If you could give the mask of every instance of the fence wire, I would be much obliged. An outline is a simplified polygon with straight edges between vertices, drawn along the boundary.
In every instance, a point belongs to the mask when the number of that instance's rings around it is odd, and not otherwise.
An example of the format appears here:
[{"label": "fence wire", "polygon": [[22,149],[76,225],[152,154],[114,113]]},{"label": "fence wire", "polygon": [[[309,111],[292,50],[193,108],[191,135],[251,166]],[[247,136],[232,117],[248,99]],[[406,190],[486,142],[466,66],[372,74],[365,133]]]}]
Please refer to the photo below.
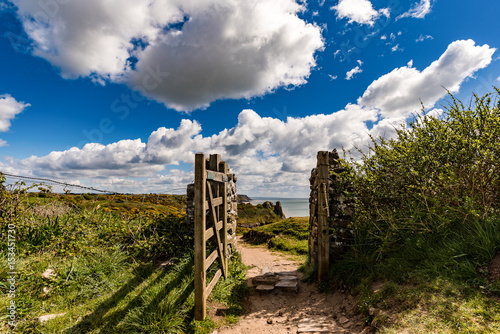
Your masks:
[{"label": "fence wire", "polygon": [[[115,191],[99,189],[91,186],[86,186],[64,182],[56,180],[46,178],[42,178],[29,176],[16,175],[0,171],[0,175],[1,175],[15,179],[32,182],[40,182],[44,184],[47,183],[61,186],[65,187],[62,189],[71,188],[76,188],[96,192],[103,194],[110,195],[121,195],[125,196],[129,195],[138,195],[138,194],[123,193]],[[187,183],[184,187],[180,187],[176,188],[168,189],[160,193],[155,193],[150,195],[159,195],[170,194],[173,192],[181,191],[186,191]],[[139,194],[144,195],[146,194]]]}]

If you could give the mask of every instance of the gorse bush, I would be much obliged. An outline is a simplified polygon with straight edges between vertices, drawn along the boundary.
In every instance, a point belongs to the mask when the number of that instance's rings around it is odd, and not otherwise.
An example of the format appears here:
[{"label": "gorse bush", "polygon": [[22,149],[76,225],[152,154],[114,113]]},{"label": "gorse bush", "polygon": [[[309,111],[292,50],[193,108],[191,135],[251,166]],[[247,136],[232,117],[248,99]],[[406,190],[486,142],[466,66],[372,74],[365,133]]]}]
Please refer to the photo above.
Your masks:
[{"label": "gorse bush", "polygon": [[493,99],[493,93],[481,97],[474,95],[474,99],[470,106],[466,106],[450,94],[452,100],[441,118],[424,113],[416,116],[409,126],[397,130],[395,139],[372,138],[372,145],[367,152],[362,153],[361,162],[350,161],[357,172],[353,180],[358,198],[356,224],[364,233],[380,242],[382,251],[401,241],[410,234],[444,233],[457,224],[471,224],[486,218],[500,207],[500,104]]}]

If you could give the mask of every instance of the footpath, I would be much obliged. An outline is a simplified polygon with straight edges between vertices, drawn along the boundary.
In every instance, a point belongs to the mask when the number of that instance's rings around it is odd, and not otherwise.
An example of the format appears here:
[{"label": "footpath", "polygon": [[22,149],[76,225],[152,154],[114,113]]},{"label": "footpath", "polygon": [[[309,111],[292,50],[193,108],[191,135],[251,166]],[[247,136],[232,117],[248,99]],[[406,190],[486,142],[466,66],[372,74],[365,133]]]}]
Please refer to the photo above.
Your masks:
[{"label": "footpath", "polygon": [[247,284],[252,287],[252,292],[245,302],[245,312],[238,323],[229,327],[219,329],[212,334],[258,334],[333,333],[337,334],[360,333],[370,333],[370,329],[365,327],[362,317],[355,312],[356,303],[353,296],[339,291],[332,293],[319,293],[317,284],[304,283],[300,281],[302,274],[297,271],[300,264],[283,254],[272,252],[264,247],[250,245],[239,239],[238,246],[244,264],[251,268],[247,273]]}]

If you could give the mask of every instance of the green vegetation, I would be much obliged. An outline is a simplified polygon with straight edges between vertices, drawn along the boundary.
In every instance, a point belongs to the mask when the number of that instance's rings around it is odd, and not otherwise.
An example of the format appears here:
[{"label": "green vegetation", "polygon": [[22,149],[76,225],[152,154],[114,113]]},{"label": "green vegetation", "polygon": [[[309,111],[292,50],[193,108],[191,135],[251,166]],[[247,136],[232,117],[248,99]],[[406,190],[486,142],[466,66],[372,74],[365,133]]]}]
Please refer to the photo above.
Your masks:
[{"label": "green vegetation", "polygon": [[252,243],[257,244],[262,244],[266,243],[270,249],[276,250],[295,255],[308,255],[309,217],[292,217],[273,223],[256,227],[251,232],[247,232],[244,236]]},{"label": "green vegetation", "polygon": [[280,221],[282,219],[272,210],[274,209],[266,208],[261,204],[255,205],[255,206],[250,203],[242,203],[238,205],[238,225],[240,233],[248,231],[244,228],[248,228]]},{"label": "green vegetation", "polygon": [[[6,312],[0,314],[2,320],[0,331],[6,333],[209,333],[224,322],[233,322],[241,312],[240,300],[245,294],[244,268],[237,254],[230,260],[230,277],[226,280],[221,279],[214,289],[209,299],[209,304],[225,309],[225,321],[208,317],[205,321],[193,321],[193,230],[185,221],[183,206],[184,200],[181,196],[161,195],[138,196],[68,195],[53,194],[48,191],[29,193],[21,183],[15,190],[6,191],[0,179],[0,228],[1,240],[7,240],[10,226],[15,225],[16,261],[16,328],[11,328],[7,323]],[[6,310],[11,300],[6,292],[9,288],[6,247],[2,246],[0,256],[0,308]],[[38,320],[41,315],[62,314],[43,324]],[[213,266],[208,276],[215,271]]]},{"label": "green vegetation", "polygon": [[[333,265],[331,272],[334,284],[350,285],[360,292],[360,309],[366,316],[367,321],[387,333],[410,332],[476,333],[499,332],[499,282],[488,281],[487,266],[500,247],[500,106],[489,94],[482,97],[475,96],[471,106],[466,106],[453,97],[444,116],[439,118],[428,115],[419,115],[406,127],[398,131],[395,139],[387,140],[374,138],[369,151],[362,154],[361,162],[350,161],[352,179],[357,199],[355,225],[357,246],[350,248],[342,259]],[[383,288],[373,289],[378,283]]]}]

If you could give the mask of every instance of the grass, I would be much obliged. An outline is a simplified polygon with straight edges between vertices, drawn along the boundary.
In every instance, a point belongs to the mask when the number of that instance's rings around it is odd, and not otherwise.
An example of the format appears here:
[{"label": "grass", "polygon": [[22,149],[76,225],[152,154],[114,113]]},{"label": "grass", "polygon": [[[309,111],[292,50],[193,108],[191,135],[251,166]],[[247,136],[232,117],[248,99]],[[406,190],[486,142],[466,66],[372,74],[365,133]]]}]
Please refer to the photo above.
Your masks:
[{"label": "grass", "polygon": [[[16,228],[17,283],[16,290],[16,327],[12,328],[7,324],[6,313],[1,314],[0,332],[7,333],[208,333],[227,322],[234,322],[241,312],[241,299],[245,294],[244,267],[238,255],[234,255],[230,262],[230,276],[227,280],[221,279],[214,289],[208,303],[226,308],[226,318],[221,321],[208,318],[203,321],[195,321],[193,309],[194,304],[193,281],[192,228],[186,224],[182,212],[182,200],[164,196],[157,205],[145,198],[143,215],[141,198],[125,198],[117,196],[109,199],[92,195],[82,196],[50,194],[45,193],[40,197],[36,194],[26,194],[20,197],[22,209],[12,218]],[[8,287],[8,268],[4,246],[0,254],[0,308],[6,309],[11,300],[5,292]],[[41,315],[64,314],[43,324],[38,319]],[[41,276],[48,268],[54,271],[48,279]],[[2,240],[6,240],[6,225],[1,226]],[[120,210],[105,210],[121,204]]]},{"label": "grass", "polygon": [[262,225],[268,224],[280,221],[281,219],[272,209],[263,207],[262,203],[254,206],[250,203],[242,203],[238,205],[238,223],[239,231],[245,232],[249,230],[246,228]]},{"label": "grass", "polygon": [[268,224],[256,227],[252,229],[252,232],[248,232],[244,236],[251,244],[267,244],[268,248],[274,250],[282,252],[290,255],[299,256],[300,260],[304,261],[308,253],[309,219],[308,217],[292,217]]},{"label": "grass", "polygon": [[[345,254],[344,258],[333,265],[331,269],[332,282],[337,285],[342,284],[350,286],[359,294],[359,310],[365,317],[367,323],[376,327],[383,333],[399,333],[403,332],[420,333],[500,333],[500,299],[499,282],[489,282],[487,267],[500,245],[500,220],[498,216],[483,220],[472,221],[467,224],[457,223],[451,231],[433,234],[414,234],[401,241],[398,249],[386,254],[377,253],[377,244],[354,247]],[[374,289],[374,285],[382,286]]]}]

